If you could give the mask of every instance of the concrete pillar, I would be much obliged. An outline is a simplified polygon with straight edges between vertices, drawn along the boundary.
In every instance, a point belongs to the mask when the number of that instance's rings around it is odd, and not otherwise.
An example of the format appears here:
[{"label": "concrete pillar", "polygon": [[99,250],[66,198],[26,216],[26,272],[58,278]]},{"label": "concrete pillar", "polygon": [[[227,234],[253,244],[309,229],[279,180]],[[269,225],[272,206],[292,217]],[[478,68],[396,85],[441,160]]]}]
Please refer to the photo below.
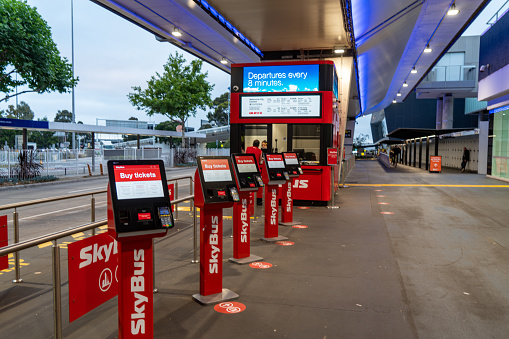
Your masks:
[{"label": "concrete pillar", "polygon": [[443,97],[442,123],[442,129],[452,129],[453,127],[453,118],[454,102],[454,98],[449,94],[448,94]]},{"label": "concrete pillar", "polygon": [[479,142],[478,165],[478,174],[487,174],[488,154],[489,132],[489,121],[479,121]]},{"label": "concrete pillar", "polygon": [[422,168],[422,148],[423,138],[420,138],[419,141],[419,168]]},{"label": "concrete pillar", "polygon": [[426,165],[425,169],[428,170],[429,168],[429,142],[430,140],[428,136],[426,139]]},{"label": "concrete pillar", "polygon": [[417,139],[414,139],[413,142],[413,166],[416,167],[416,155]]},{"label": "concrete pillar", "polygon": [[92,152],[92,172],[95,172],[95,134],[96,133],[92,132],[92,140],[91,144]]},{"label": "concrete pillar", "polygon": [[436,128],[437,130],[442,129],[442,118],[443,102],[443,98],[441,97],[439,98],[437,98],[436,119]]}]

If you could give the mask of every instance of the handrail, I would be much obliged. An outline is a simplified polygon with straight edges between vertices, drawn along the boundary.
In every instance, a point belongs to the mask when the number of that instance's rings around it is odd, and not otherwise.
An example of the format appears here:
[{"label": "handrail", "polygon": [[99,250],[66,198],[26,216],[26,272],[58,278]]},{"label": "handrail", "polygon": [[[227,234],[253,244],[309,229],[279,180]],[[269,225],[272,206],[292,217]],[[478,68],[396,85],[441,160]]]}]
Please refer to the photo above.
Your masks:
[{"label": "handrail", "polygon": [[105,193],[108,191],[106,190],[97,190],[99,191],[95,191],[82,193],[70,195],[53,197],[33,200],[19,203],[15,203],[11,204],[3,205],[0,206],[0,211],[3,210],[28,206],[42,203],[51,202],[68,199],[81,197],[91,195]]}]

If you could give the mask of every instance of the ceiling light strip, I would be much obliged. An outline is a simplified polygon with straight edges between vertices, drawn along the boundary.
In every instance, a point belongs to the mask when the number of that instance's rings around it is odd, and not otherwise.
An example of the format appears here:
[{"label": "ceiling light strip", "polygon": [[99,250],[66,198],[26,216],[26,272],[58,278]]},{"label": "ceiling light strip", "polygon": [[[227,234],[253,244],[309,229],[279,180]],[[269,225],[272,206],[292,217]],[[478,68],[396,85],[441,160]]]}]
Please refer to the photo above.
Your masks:
[{"label": "ceiling light strip", "polygon": [[208,14],[213,18],[220,24],[228,31],[237,38],[249,48],[254,52],[261,57],[263,57],[263,54],[259,48],[257,47],[248,39],[241,33],[238,30],[238,29],[229,22],[211,6],[209,5],[207,1],[203,0],[192,0],[197,4]]}]

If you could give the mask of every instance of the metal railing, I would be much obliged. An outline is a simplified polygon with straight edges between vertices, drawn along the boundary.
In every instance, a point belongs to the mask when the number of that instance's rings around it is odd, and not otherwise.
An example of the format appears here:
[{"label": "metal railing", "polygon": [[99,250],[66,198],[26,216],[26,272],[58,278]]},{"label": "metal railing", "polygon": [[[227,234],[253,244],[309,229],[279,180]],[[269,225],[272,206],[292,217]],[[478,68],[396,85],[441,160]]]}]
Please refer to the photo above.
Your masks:
[{"label": "metal railing", "polygon": [[477,65],[451,65],[449,66],[437,66],[433,67],[431,71],[427,74],[423,81],[424,82],[443,82],[445,83],[455,81],[453,82],[462,81],[475,81],[477,73]]},{"label": "metal railing", "polygon": [[[22,242],[18,242],[14,244],[0,249],[0,256],[6,256],[12,253],[16,255],[22,250],[37,246],[51,241],[53,242],[52,251],[52,267],[53,286],[54,328],[55,338],[62,338],[62,314],[61,281],[60,258],[60,249],[56,240],[75,234],[91,230],[101,226],[107,225],[107,220],[103,220],[83,225],[31,239]],[[181,202],[188,201],[192,201],[193,211],[193,263],[198,263],[198,232],[196,210],[194,203],[194,195],[190,195],[182,198],[171,201],[171,205],[176,205]],[[0,206],[0,210],[12,208],[17,203],[8,205]],[[18,205],[29,206],[36,201],[21,203]],[[19,282],[23,281],[19,277],[19,266],[16,275]],[[51,201],[63,200],[64,197],[58,197]],[[99,191],[102,193],[107,191]],[[79,194],[82,196],[87,194]],[[39,200],[47,200],[51,198]]]},{"label": "metal railing", "polygon": [[355,165],[355,155],[351,154],[350,157],[342,161],[342,168],[340,180],[340,184],[342,187],[346,187],[345,184],[346,178],[349,174]]}]

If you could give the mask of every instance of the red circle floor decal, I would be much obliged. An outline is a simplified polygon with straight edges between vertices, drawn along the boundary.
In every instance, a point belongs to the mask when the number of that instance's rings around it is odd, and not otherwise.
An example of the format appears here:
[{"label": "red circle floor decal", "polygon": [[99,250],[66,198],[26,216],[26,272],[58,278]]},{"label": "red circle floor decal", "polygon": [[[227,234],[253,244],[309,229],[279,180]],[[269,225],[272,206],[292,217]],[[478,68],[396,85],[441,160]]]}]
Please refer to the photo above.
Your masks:
[{"label": "red circle floor decal", "polygon": [[265,269],[273,267],[271,266],[273,265],[267,262],[254,262],[249,264],[250,267],[260,269]]},{"label": "red circle floor decal", "polygon": [[296,207],[299,209],[309,209],[309,207]]},{"label": "red circle floor decal", "polygon": [[294,242],[288,241],[277,241],[276,244],[283,246],[289,246],[294,245]]},{"label": "red circle floor decal", "polygon": [[302,225],[298,224],[300,225],[294,225],[291,227],[296,228],[302,229],[307,228],[309,227],[306,225]]},{"label": "red circle floor decal", "polygon": [[379,212],[382,214],[390,215],[394,214],[394,212]]},{"label": "red circle floor decal", "polygon": [[239,313],[245,310],[246,308],[247,307],[243,304],[238,302],[224,302],[217,304],[214,306],[214,310],[220,313],[229,314]]}]

